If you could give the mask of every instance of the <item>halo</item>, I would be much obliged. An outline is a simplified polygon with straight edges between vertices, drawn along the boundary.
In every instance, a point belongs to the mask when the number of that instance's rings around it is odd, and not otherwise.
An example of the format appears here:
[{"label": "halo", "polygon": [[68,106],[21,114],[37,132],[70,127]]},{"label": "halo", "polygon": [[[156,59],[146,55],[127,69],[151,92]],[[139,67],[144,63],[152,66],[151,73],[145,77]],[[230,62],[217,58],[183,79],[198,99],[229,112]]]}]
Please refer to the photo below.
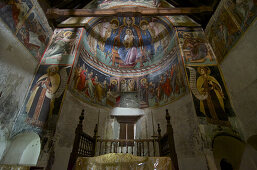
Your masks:
[{"label": "halo", "polygon": [[118,84],[117,80],[115,79],[111,81],[111,85],[114,81],[116,85],[117,84]]},{"label": "halo", "polygon": [[142,26],[144,23],[148,24],[150,23],[146,20],[141,20],[140,23],[140,27],[143,31],[145,29],[142,29]]},{"label": "halo", "polygon": [[206,75],[210,75],[211,71],[209,67],[203,67],[201,66],[197,68],[197,71],[200,75],[201,73],[201,69],[206,70],[204,71],[208,74]]},{"label": "halo", "polygon": [[115,29],[117,29],[119,26],[119,20],[117,19],[112,19],[110,23],[111,25],[112,23],[112,22],[116,21],[118,25],[117,26]]},{"label": "halo", "polygon": [[56,72],[59,72],[59,67],[55,65],[51,65],[53,66],[49,66],[47,69],[47,73],[48,71],[49,73],[52,68],[56,68]]},{"label": "halo", "polygon": [[[73,32],[70,31],[67,31],[63,33],[63,36],[65,36],[66,37],[68,34],[69,36],[73,34]],[[69,34],[70,34],[70,35]]]},{"label": "halo", "polygon": [[147,82],[146,78],[144,78],[140,80],[141,84]]},{"label": "halo", "polygon": [[131,18],[132,20],[132,25],[135,25],[135,17],[124,17],[123,19],[123,23],[126,27],[127,25],[126,20],[127,18]]},{"label": "halo", "polygon": [[133,33],[131,29],[126,29],[126,34],[127,32],[127,31],[131,31],[131,33]]}]

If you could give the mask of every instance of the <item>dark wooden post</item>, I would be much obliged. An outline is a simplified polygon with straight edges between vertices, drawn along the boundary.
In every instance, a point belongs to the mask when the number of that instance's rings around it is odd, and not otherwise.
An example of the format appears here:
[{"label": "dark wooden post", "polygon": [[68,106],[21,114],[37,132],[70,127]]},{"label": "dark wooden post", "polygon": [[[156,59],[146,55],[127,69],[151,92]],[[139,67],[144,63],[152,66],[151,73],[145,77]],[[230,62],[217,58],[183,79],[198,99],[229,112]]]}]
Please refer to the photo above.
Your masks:
[{"label": "dark wooden post", "polygon": [[175,170],[179,170],[177,156],[175,149],[175,145],[173,133],[173,129],[171,124],[170,121],[170,116],[168,110],[169,109],[166,109],[166,113],[167,127],[168,139],[170,152],[170,156],[175,169]]},{"label": "dark wooden post", "polygon": [[161,130],[159,122],[158,124],[158,131],[157,129],[158,135],[158,141],[159,151],[159,155],[162,156],[163,154],[162,155],[162,151],[161,147],[162,149],[161,142]]},{"label": "dark wooden post", "polygon": [[95,156],[96,151],[97,141],[98,135],[97,137],[98,129],[98,124],[95,125],[95,126],[93,140],[94,138],[94,141],[92,151],[92,156]]},{"label": "dark wooden post", "polygon": [[84,113],[84,109],[83,109],[79,118],[79,124],[78,124],[76,129],[75,132],[75,136],[72,152],[71,152],[68,166],[68,170],[72,170],[75,164],[76,160],[78,156],[78,152],[80,139],[80,135],[83,131],[83,127]]}]

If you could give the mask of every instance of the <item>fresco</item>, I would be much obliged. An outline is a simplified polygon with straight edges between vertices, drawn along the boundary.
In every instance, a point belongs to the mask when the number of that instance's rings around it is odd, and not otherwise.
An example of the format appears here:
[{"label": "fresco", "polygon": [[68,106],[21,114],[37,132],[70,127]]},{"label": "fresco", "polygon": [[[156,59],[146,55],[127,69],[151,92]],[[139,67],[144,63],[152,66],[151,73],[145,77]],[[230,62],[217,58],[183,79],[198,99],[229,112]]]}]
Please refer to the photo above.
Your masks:
[{"label": "fresco", "polygon": [[115,8],[123,6],[133,6],[138,5],[148,7],[159,7],[161,5],[160,0],[98,0],[97,3],[97,7],[100,8],[113,8],[113,7]]},{"label": "fresco", "polygon": [[50,126],[51,122],[55,124],[58,117],[59,110],[62,100],[66,86],[68,82],[71,66],[44,65],[41,65],[38,70],[34,78],[24,105],[18,117],[16,124],[14,128],[13,133],[17,133],[26,130],[33,130],[40,133],[43,128]]},{"label": "fresco", "polygon": [[35,56],[39,61],[41,58],[41,57],[45,50],[45,48],[49,40],[48,34],[40,21],[40,20],[37,14],[33,11],[32,11],[24,23],[18,31],[16,36],[24,45],[30,52],[33,56]]},{"label": "fresco", "polygon": [[31,0],[10,0],[8,1],[1,1],[0,4],[0,16],[3,21],[8,25],[10,29],[14,32],[19,29],[24,21],[25,18],[24,18],[32,8],[33,6]]},{"label": "fresco", "polygon": [[55,29],[53,36],[52,36],[50,44],[45,53],[41,61],[41,64],[73,64],[74,58],[76,54],[78,47],[79,42],[81,35],[82,29],[78,28],[67,28],[63,29]]},{"label": "fresco", "polygon": [[39,62],[40,60],[52,33],[52,31],[48,24],[46,19],[44,16],[42,9],[37,9],[40,8],[36,1],[26,0],[12,0],[8,1],[0,1],[0,14],[1,20],[3,20],[10,29],[17,37],[20,41]]},{"label": "fresco", "polygon": [[231,0],[223,0],[219,5],[215,13],[208,24],[205,31],[208,39],[213,49],[219,63],[223,60],[228,51],[233,47],[238,40],[242,34],[256,17],[257,15],[257,3],[253,0],[243,0],[239,1]]},{"label": "fresco", "polygon": [[185,64],[192,64],[190,65],[202,63],[203,64],[216,64],[216,61],[211,49],[208,44],[203,31],[201,28],[197,28],[179,27],[181,28],[177,28],[178,36],[180,45],[180,49],[181,47],[183,53],[183,57]]},{"label": "fresco", "polygon": [[186,91],[185,84],[184,80],[185,76],[184,70],[182,64],[178,61],[178,57],[173,59],[173,61],[168,63],[162,67],[162,69],[147,75],[143,76],[117,76],[102,72],[92,66],[85,61],[82,56],[80,56],[76,65],[72,78],[72,82],[70,88],[73,93],[74,94],[83,100],[89,103],[99,104],[100,105],[114,107],[120,106],[120,102],[121,98],[131,97],[136,97],[139,102],[141,108],[144,107],[153,107],[163,105],[168,103],[172,101],[178,97],[183,95]]},{"label": "fresco", "polygon": [[228,95],[225,88],[220,72],[217,66],[187,66],[187,73],[189,81],[190,88],[193,95],[193,99],[197,115],[197,116],[206,118],[207,122],[214,124],[225,126],[231,126],[229,121],[229,117],[235,116],[231,106]]},{"label": "fresco", "polygon": [[110,67],[122,69],[127,70],[131,69],[144,68],[150,66],[159,62],[164,58],[162,57],[168,54],[168,53],[174,45],[171,40],[173,38],[174,32],[171,25],[158,18],[154,18],[146,17],[143,18],[139,17],[120,17],[116,18],[102,18],[89,23],[90,26],[86,29],[86,34],[83,39],[84,46],[90,56],[92,56],[98,61]]}]

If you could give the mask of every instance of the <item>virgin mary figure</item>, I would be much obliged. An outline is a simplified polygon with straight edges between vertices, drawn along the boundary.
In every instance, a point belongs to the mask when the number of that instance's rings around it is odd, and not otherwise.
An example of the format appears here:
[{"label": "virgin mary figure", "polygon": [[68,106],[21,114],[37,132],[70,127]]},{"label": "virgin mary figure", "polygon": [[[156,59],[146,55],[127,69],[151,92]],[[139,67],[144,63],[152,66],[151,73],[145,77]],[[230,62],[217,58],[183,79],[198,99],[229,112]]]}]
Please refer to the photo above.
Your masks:
[{"label": "virgin mary figure", "polygon": [[136,26],[132,24],[134,22],[132,18],[128,17],[129,18],[124,19],[124,25],[121,31],[120,39],[122,44],[118,51],[118,53],[121,59],[124,63],[124,65],[134,65],[136,61],[141,55],[139,48],[137,48],[139,45],[139,40],[138,36],[139,30]]}]

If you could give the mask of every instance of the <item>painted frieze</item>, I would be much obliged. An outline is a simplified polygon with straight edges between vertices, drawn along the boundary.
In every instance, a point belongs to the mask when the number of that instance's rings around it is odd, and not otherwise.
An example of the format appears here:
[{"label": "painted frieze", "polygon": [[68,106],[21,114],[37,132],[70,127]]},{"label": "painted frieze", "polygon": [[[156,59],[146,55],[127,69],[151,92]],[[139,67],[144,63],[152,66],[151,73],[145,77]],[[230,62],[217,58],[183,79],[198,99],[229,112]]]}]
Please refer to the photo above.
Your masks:
[{"label": "painted frieze", "polygon": [[[152,71],[151,73],[143,75],[144,76],[129,74],[120,75],[110,74],[110,73],[101,71],[97,68],[87,62],[84,58],[82,52],[79,56],[72,78],[72,82],[70,88],[73,94],[78,97],[82,100],[88,103],[111,107],[119,106],[122,107],[126,107],[130,106],[143,108],[146,107],[156,107],[164,105],[169,103],[182,96],[186,93],[185,80],[185,75],[182,63],[178,60],[178,55],[171,61],[162,66],[162,68],[156,71]],[[136,103],[130,103],[134,101],[139,101]]]}]

